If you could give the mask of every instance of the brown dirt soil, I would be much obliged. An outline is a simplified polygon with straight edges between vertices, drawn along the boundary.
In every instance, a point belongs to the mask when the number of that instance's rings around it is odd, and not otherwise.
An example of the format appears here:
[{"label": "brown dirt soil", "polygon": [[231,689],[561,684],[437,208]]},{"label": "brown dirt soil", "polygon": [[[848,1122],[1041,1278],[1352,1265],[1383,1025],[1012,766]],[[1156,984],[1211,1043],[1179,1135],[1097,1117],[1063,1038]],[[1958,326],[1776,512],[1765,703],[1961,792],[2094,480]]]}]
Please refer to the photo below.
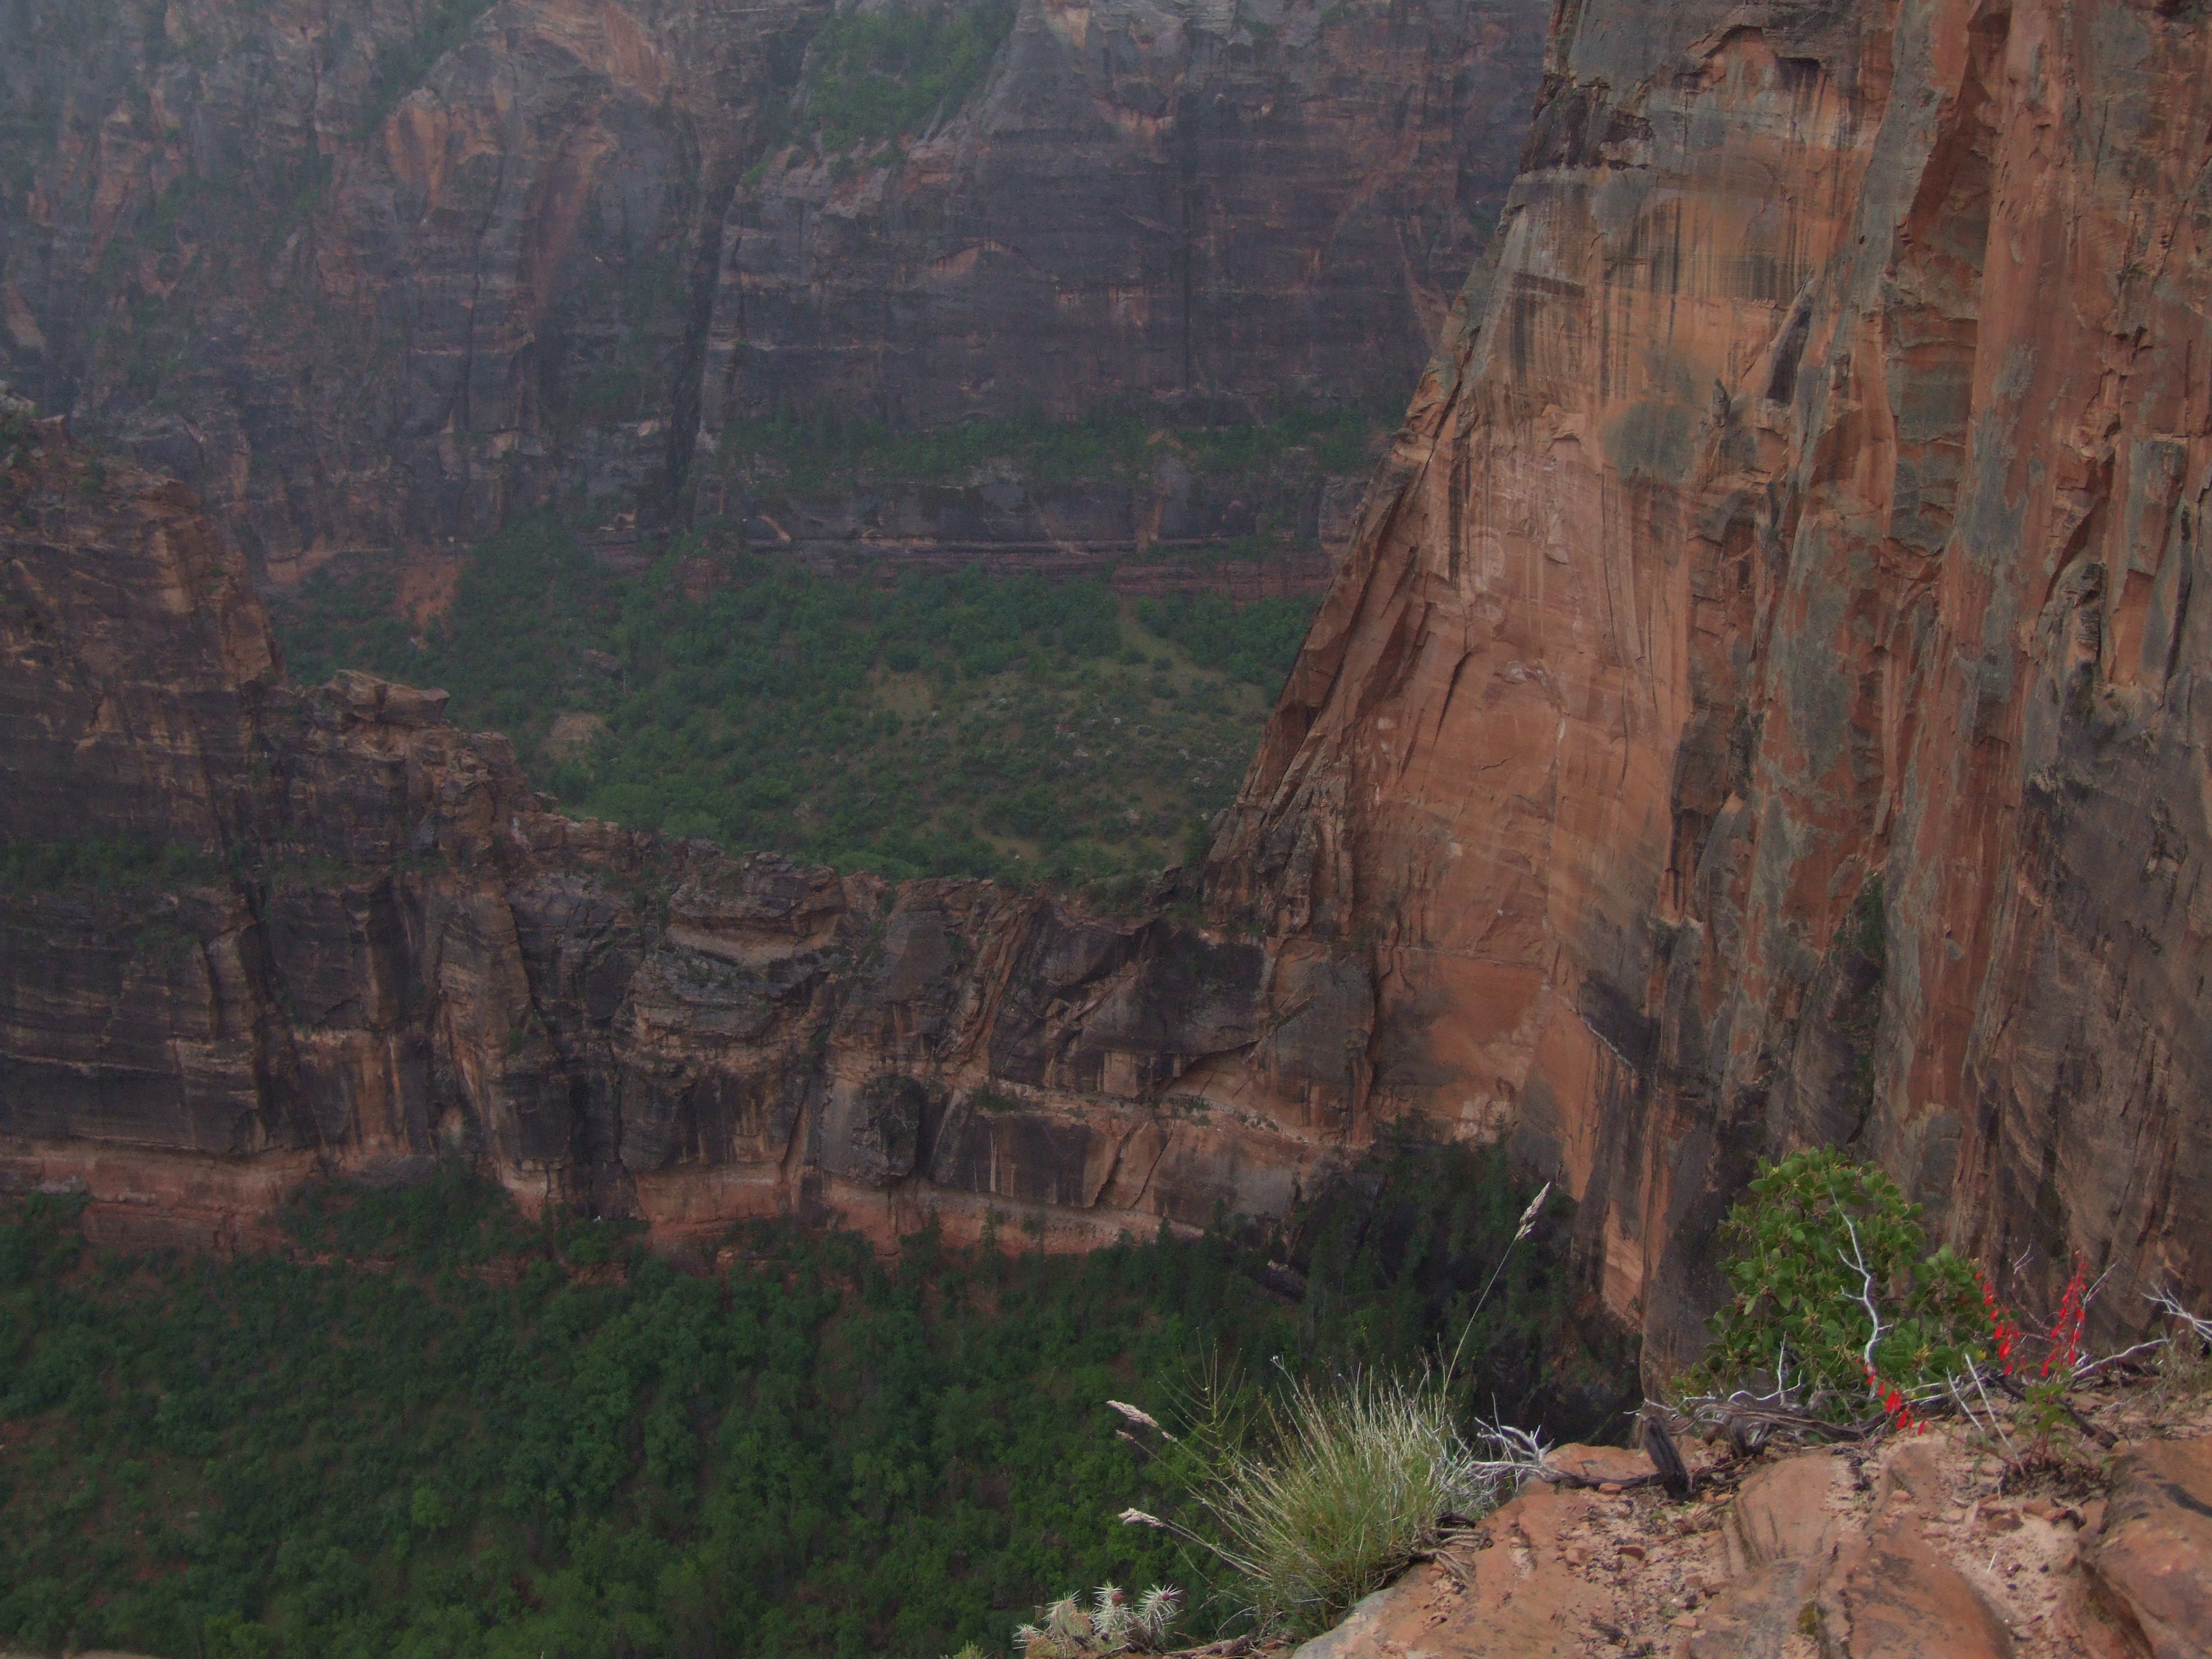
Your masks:
[{"label": "brown dirt soil", "polygon": [[399,612],[411,626],[420,629],[447,615],[454,602],[465,561],[457,555],[417,550],[405,554],[398,566],[395,601]]}]

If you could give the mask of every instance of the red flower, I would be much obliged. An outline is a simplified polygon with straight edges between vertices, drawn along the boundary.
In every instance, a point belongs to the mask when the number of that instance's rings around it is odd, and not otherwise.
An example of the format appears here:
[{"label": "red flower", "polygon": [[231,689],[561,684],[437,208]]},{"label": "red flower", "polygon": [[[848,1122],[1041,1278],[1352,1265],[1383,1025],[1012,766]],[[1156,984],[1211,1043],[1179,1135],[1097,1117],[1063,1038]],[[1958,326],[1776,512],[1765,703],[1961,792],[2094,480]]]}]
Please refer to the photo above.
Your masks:
[{"label": "red flower", "polygon": [[2051,1347],[2044,1358],[2040,1374],[2048,1378],[2056,1364],[2069,1376],[2081,1358],[2083,1330],[2086,1322],[2087,1278],[2087,1264],[2079,1259],[2065,1289],[2051,1334]]},{"label": "red flower", "polygon": [[1980,1267],[1977,1264],[1972,1271],[1982,1291],[1985,1310],[1990,1320],[1991,1334],[2002,1370],[2007,1376],[2014,1373],[2015,1356],[2021,1336],[2018,1322],[1999,1301],[1993,1288]]}]

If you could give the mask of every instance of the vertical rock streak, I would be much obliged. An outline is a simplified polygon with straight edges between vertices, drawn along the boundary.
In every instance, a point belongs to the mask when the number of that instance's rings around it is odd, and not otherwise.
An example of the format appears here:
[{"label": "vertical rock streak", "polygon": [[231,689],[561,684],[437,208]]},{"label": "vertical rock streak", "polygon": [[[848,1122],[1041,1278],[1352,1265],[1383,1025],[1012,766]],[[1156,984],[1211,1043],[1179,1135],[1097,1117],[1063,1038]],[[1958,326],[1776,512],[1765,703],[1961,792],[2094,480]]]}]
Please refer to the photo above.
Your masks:
[{"label": "vertical rock streak", "polygon": [[1376,1012],[1367,1116],[1412,1112],[1500,1133],[1583,1197],[1584,1243],[1609,1304],[1645,1328],[1662,1369],[1687,1356],[1711,1304],[1710,1231],[1758,1156],[1812,1142],[1861,1145],[1929,1205],[1936,1230],[2051,1284],[2080,1256],[2117,1273],[2102,1311],[2115,1328],[2141,1322],[2141,1288],[2212,1282],[2203,1221],[2212,1184],[2212,1040],[2201,1013],[2206,956],[2203,621],[2189,614],[2208,466],[2202,318],[2207,36],[2174,8],[1967,1],[1651,9],[1593,1],[1560,11],[1546,92],[1491,259],[1468,284],[1206,872],[1214,901],[1284,941],[1371,963]]},{"label": "vertical rock streak", "polygon": [[[1285,404],[1401,395],[1503,196],[1543,33],[1540,0],[1427,0],[1392,9],[1266,0],[1237,9],[1182,0],[1020,4],[994,58],[914,131],[846,132],[813,46],[833,18],[828,0],[720,7],[698,0],[458,0],[428,21],[408,0],[365,0],[337,20],[313,0],[85,12],[67,0],[15,0],[0,123],[0,378],[111,446],[194,484],[226,530],[282,582],[331,556],[478,536],[513,511],[584,495],[601,516],[750,513],[741,468],[749,422],[777,416],[910,426],[1156,404],[1215,420],[1265,418]],[[1079,511],[1064,539],[1123,539],[1086,523]]]},{"label": "vertical rock streak", "polygon": [[858,1226],[886,1243],[937,1216],[955,1237],[1020,1219],[1059,1249],[1234,1212],[1279,1214],[1335,1148],[1202,1097],[1189,1074],[1252,1046],[1264,1021],[1265,952],[1159,919],[1102,919],[976,880],[886,884],[556,817],[532,795],[503,738],[458,732],[441,718],[446,697],[349,674],[304,695],[284,685],[242,565],[185,489],[87,455],[55,421],[10,436],[0,469],[0,740],[11,787],[0,795],[0,848],[94,861],[42,876],[27,866],[0,892],[0,1190],[80,1182],[94,1198],[94,1223],[125,1238],[235,1243],[267,1215],[285,1187],[318,1170],[404,1176],[442,1156],[471,1158],[532,1202],[553,1198],[647,1218],[669,1240],[717,1237],[734,1219],[783,1214]]}]

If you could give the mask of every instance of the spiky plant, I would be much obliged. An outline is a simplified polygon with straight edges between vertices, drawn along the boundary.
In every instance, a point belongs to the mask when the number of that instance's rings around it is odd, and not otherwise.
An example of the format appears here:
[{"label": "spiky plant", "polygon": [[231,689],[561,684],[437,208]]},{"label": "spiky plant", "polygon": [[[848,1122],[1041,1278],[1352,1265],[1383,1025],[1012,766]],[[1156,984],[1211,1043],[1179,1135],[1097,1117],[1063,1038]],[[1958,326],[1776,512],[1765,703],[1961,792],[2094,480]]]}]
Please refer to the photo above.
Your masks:
[{"label": "spiky plant", "polygon": [[[1202,1421],[1193,1429],[1186,1474],[1192,1494],[1212,1523],[1209,1535],[1174,1528],[1212,1553],[1239,1577],[1246,1611],[1262,1632],[1302,1634],[1324,1628],[1359,1598],[1381,1587],[1436,1540],[1443,1516],[1485,1513],[1510,1480],[1498,1462],[1480,1457],[1457,1431],[1447,1401],[1448,1377],[1434,1374],[1413,1381],[1370,1374],[1332,1385],[1294,1382],[1279,1399],[1262,1403],[1254,1432],[1223,1431]],[[1131,1510],[1121,1518],[1157,1526],[1169,1524]]]},{"label": "spiky plant", "polygon": [[1026,1659],[1097,1659],[1098,1655],[1161,1652],[1181,1606],[1180,1591],[1157,1585],[1133,1601],[1120,1587],[1109,1583],[1097,1589],[1087,1608],[1079,1594],[1067,1595],[1039,1610],[1043,1626],[1024,1625],[1014,1632]]}]

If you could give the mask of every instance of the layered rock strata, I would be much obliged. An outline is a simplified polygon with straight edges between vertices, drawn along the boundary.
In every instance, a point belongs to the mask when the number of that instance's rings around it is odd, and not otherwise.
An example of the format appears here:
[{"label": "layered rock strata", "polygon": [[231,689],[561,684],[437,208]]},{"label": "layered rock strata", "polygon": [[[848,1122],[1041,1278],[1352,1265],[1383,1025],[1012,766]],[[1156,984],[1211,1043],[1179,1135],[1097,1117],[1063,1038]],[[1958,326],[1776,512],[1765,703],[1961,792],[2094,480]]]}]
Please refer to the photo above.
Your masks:
[{"label": "layered rock strata", "polygon": [[[929,883],[893,890],[566,823],[536,808],[496,741],[451,732],[415,695],[357,683],[301,696],[270,679],[264,634],[210,531],[149,483],[78,494],[82,460],[49,455],[14,485],[5,752],[27,757],[0,829],[20,839],[181,825],[245,872],[176,906],[191,948],[155,951],[112,898],[18,894],[6,1041],[32,1162],[125,1143],[222,1156],[225,1170],[474,1148],[508,1181],[672,1219],[807,1206],[886,1218],[962,1192],[1103,1220],[1278,1208],[1316,1161],[1398,1119],[1498,1139],[1577,1194],[1591,1287],[1669,1370],[1718,1297],[1712,1230],[1761,1154],[1842,1143],[1883,1163],[1926,1205],[1931,1230],[2051,1294],[2078,1259],[2104,1274],[2092,1340],[2141,1324],[2154,1286],[2212,1301],[2212,1028],[2203,1020],[2212,821],[2200,687],[2210,624],[2195,595],[2212,457],[2202,376],[2209,36],[2191,15],[2125,3],[1919,0],[1740,8],[1584,0],[1559,10],[1544,100],[1492,251],[1463,294],[1204,877],[1211,926],[1086,920],[1039,897]],[[168,643],[82,658],[100,631]]]},{"label": "layered rock strata", "polygon": [[793,1213],[859,1227],[886,1243],[936,1217],[957,1237],[998,1220],[1069,1248],[1226,1212],[1279,1214],[1330,1150],[1178,1092],[1181,1077],[1259,1036],[1268,969],[1261,949],[1160,921],[1101,921],[1037,896],[969,881],[884,884],[558,817],[531,794],[504,740],[447,725],[442,696],[349,674],[312,693],[285,687],[242,565],[182,487],[88,457],[53,423],[15,422],[0,477],[1,842],[15,862],[0,899],[0,1185],[86,1189],[109,1237],[221,1243],[248,1236],[289,1187],[320,1170],[402,1178],[441,1155],[471,1158],[533,1203],[553,1198],[647,1219],[665,1242],[716,1238],[733,1219]]},{"label": "layered rock strata", "polygon": [[1249,535],[1255,512],[1310,518],[1328,481],[1292,477],[1264,501],[1150,475],[1100,491],[1030,477],[1018,511],[989,465],[926,491],[895,478],[819,495],[757,463],[763,418],[918,426],[970,417],[1071,416],[1132,402],[1164,421],[1246,419],[1290,403],[1404,392],[1509,181],[1541,52],[1539,0],[1425,0],[1413,7],[1158,0],[871,8],[875,17],[972,18],[986,56],[963,80],[919,44],[880,68],[947,89],[911,119],[847,131],[836,42],[866,25],[818,0],[727,7],[702,0],[275,1],[264,7],[10,0],[0,24],[0,379],[106,443],[191,483],[259,573],[284,581],[325,557],[470,538],[532,505],[665,529],[694,509],[754,520],[765,543],[884,544],[988,556],[1000,541],[1098,544],[1102,552]]},{"label": "layered rock strata", "polygon": [[1206,872],[1221,911],[1372,984],[1355,1119],[1418,1112],[1511,1144],[1581,1197],[1586,1253],[1608,1304],[1648,1334],[1652,1369],[1680,1364],[1717,1298],[1712,1229],[1761,1156],[1815,1143],[1863,1149],[1926,1205],[1930,1230],[2054,1293],[2077,1260],[2111,1277],[2094,1313],[2109,1335],[2141,1323],[2159,1284],[2212,1293],[2212,900],[2204,554],[2212,422],[2204,392],[2212,37],[2186,7],[1982,0],[1645,6],[1585,0],[1563,7],[1522,177],[1440,349]]},{"label": "layered rock strata", "polygon": [[1420,0],[1407,6],[1321,5],[1311,0],[1108,0],[1108,3],[1024,7],[985,89],[917,142],[772,148],[763,179],[735,213],[708,349],[707,422],[823,407],[929,424],[1032,401],[1048,414],[1073,415],[1135,395],[1203,402],[1249,415],[1296,395],[1404,394],[1495,218],[1528,118],[1543,40],[1543,14],[1511,0]]}]

